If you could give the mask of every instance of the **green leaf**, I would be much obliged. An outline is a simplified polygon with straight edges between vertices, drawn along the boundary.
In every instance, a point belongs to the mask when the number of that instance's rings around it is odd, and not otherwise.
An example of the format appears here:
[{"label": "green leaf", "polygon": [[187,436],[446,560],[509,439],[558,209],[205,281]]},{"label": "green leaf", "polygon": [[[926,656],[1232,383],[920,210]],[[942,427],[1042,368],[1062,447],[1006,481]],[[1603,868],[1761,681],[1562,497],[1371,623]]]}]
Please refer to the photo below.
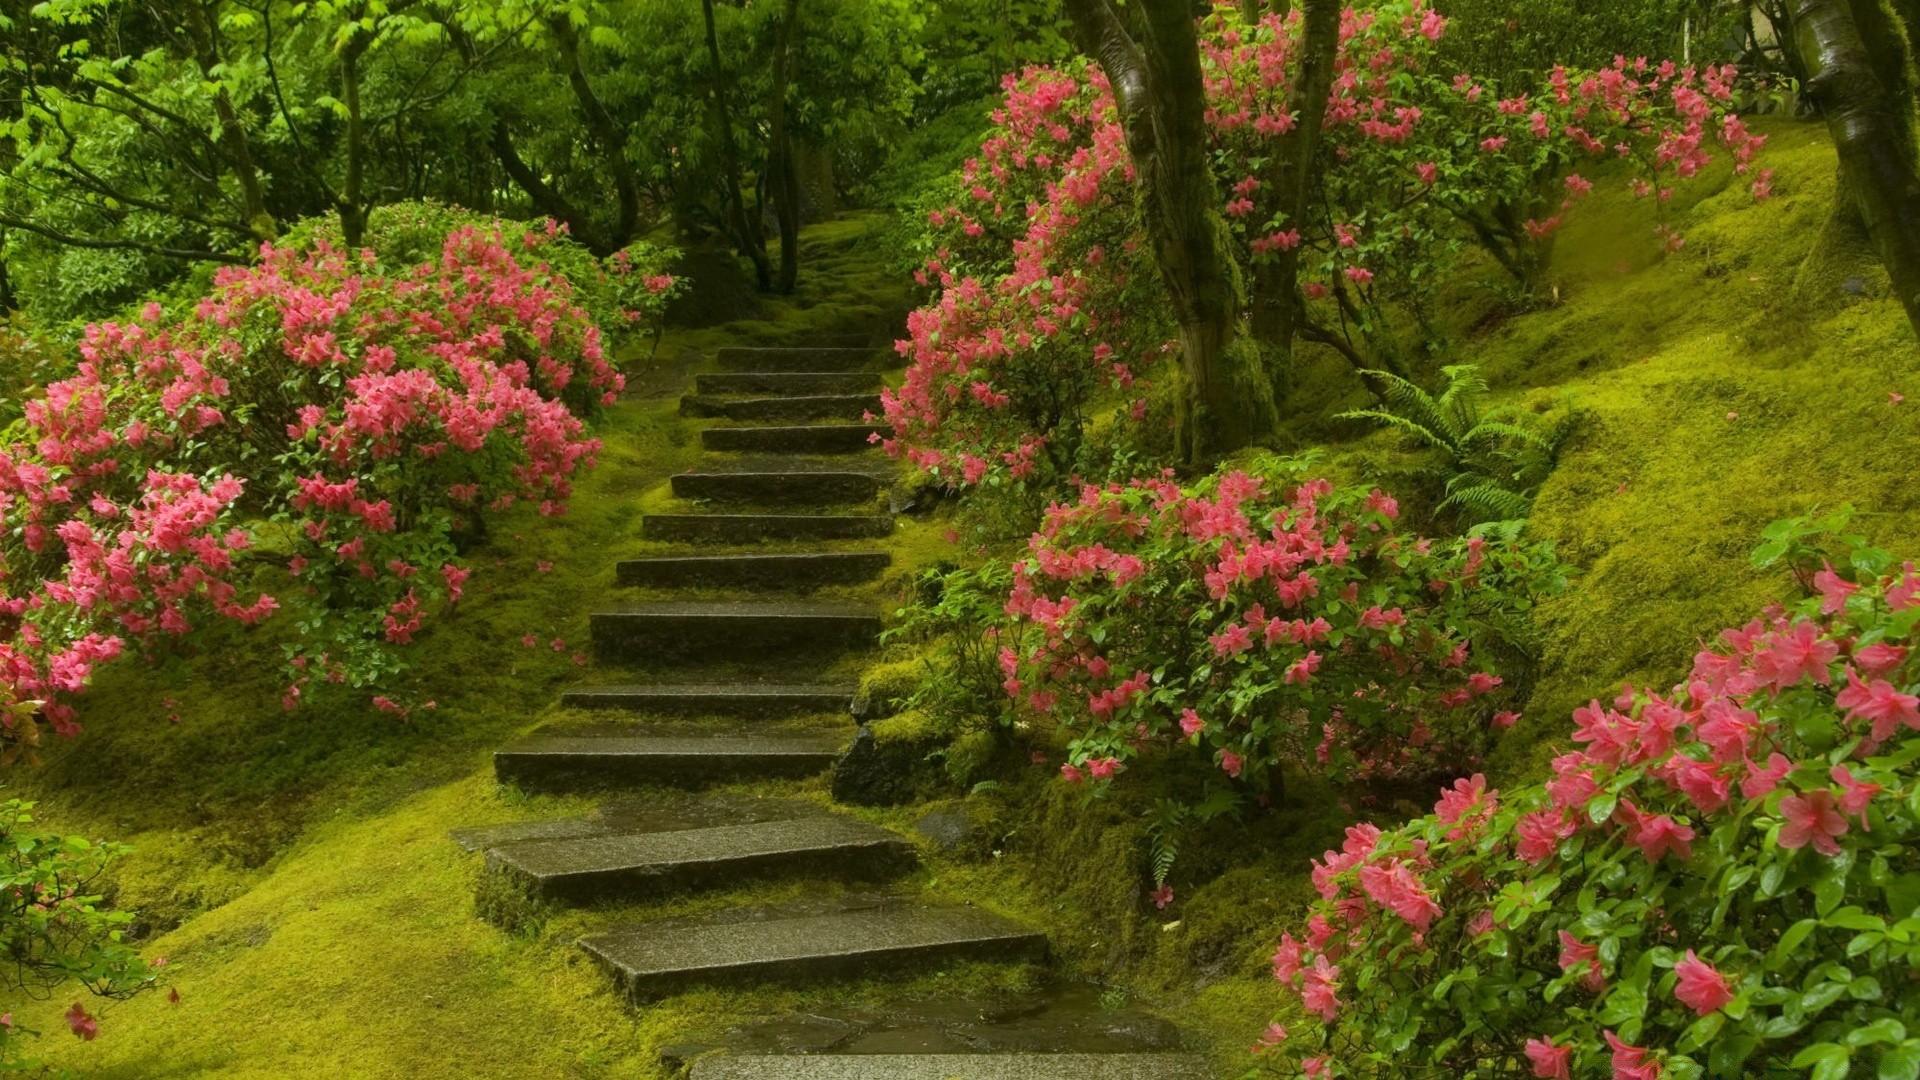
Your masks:
[{"label": "green leaf", "polygon": [[1879,1080],[1920,1080],[1920,1047],[1913,1044],[1906,1044],[1886,1051],[1881,1055],[1877,1075]]}]

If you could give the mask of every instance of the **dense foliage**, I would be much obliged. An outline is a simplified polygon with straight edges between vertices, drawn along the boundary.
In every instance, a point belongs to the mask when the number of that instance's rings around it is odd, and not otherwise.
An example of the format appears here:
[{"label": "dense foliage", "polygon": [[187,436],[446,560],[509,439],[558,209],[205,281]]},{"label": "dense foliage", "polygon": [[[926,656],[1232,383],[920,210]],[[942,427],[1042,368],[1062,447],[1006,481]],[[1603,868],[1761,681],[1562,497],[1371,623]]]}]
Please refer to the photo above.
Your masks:
[{"label": "dense foliage", "polygon": [[[1447,20],[1421,0],[1346,10],[1307,218],[1289,221],[1264,170],[1290,132],[1301,21],[1269,14],[1252,28],[1223,14],[1203,21],[1202,54],[1218,211],[1241,273],[1251,276],[1284,255],[1302,259],[1300,337],[1328,345],[1350,359],[1377,394],[1386,392],[1373,370],[1399,363],[1405,340],[1423,340],[1435,289],[1469,244],[1483,250],[1524,287],[1536,279],[1564,209],[1593,187],[1577,169],[1623,157],[1635,167],[1635,191],[1664,202],[1673,183],[1701,175],[1720,143],[1743,174],[1762,143],[1732,112],[1734,71],[1623,59],[1589,73],[1554,67],[1536,83],[1508,88],[1438,66]],[[924,280],[939,295],[909,319],[907,383],[884,398],[895,451],[951,483],[972,485],[992,474],[1052,484],[1090,466],[1083,443],[1088,429],[1158,430],[1139,380],[1161,374],[1172,319],[1133,191],[1133,166],[1112,94],[1099,70],[1081,65],[1010,76],[996,125],[943,204],[929,209]],[[1756,197],[1768,194],[1769,175],[1761,169],[1750,180]],[[1675,248],[1683,241],[1663,224],[1662,242]],[[1279,367],[1270,374],[1283,391],[1290,372]]]},{"label": "dense foliage", "polygon": [[[189,633],[207,614],[253,623],[286,606],[300,633],[289,649],[288,708],[316,681],[371,686],[399,669],[398,652],[439,606],[458,602],[468,572],[457,556],[463,542],[481,534],[488,517],[524,500],[551,514],[564,510],[572,477],[598,450],[581,421],[623,385],[605,354],[601,330],[545,257],[578,258],[556,228],[520,231],[468,224],[444,236],[434,256],[414,265],[383,265],[373,249],[349,253],[320,238],[307,250],[264,248],[257,267],[221,271],[211,294],[174,318],[152,303],[132,322],[95,324],[85,333],[77,375],[48,386],[0,447],[1,686],[8,701],[44,701],[41,716],[60,735],[75,731],[69,696],[84,688],[93,667],[132,645]],[[673,281],[622,258],[612,261],[614,284],[595,284],[601,297],[666,291]],[[15,723],[7,740],[31,745],[34,725]]]},{"label": "dense foliage", "polygon": [[1478,774],[1444,791],[1432,814],[1393,829],[1359,825],[1313,871],[1320,894],[1301,937],[1284,935],[1274,974],[1324,1026],[1285,1043],[1310,1075],[1344,1075],[1391,1062],[1453,1075],[1676,1077],[1708,1075],[1920,1075],[1913,979],[1920,878],[1910,852],[1920,821],[1914,762],[1920,759],[1913,636],[1920,619],[1920,571],[1865,546],[1834,553],[1837,566],[1810,545],[1807,522],[1776,526],[1756,561],[1791,560],[1809,596],[1724,633],[1696,656],[1689,678],[1665,693],[1630,687],[1574,713],[1573,748],[1554,760],[1551,779],[1494,792]]}]

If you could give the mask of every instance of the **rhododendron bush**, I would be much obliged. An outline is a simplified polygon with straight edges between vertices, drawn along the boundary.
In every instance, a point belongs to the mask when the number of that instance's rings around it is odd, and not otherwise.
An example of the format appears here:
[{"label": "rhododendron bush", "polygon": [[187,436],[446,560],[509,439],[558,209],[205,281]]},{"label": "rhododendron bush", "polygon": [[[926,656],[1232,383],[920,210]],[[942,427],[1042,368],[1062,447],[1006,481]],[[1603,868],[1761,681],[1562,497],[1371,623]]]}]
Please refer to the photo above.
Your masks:
[{"label": "rhododendron bush", "polygon": [[[1288,221],[1268,172],[1296,118],[1287,103],[1300,69],[1301,17],[1270,15],[1251,28],[1230,12],[1203,19],[1201,45],[1220,219],[1242,274],[1256,275],[1282,257],[1300,258],[1300,335],[1338,346],[1358,367],[1377,368],[1380,333],[1411,328],[1466,245],[1481,245],[1517,276],[1531,275],[1565,210],[1593,187],[1579,169],[1627,158],[1637,192],[1665,201],[1675,182],[1699,176],[1722,146],[1758,197],[1767,195],[1768,175],[1751,167],[1761,143],[1731,111],[1735,72],[1623,59],[1597,73],[1556,69],[1540,86],[1497,88],[1471,74],[1438,70],[1435,50],[1446,20],[1423,0],[1395,0],[1344,12],[1307,217]],[[970,485],[1001,475],[1050,485],[1087,470],[1084,433],[1107,422],[1138,435],[1150,412],[1141,379],[1160,376],[1173,334],[1170,311],[1137,208],[1134,169],[1112,94],[1099,68],[1083,64],[1063,70],[1033,69],[1008,79],[994,129],[958,177],[959,189],[929,208],[922,283],[937,290],[934,300],[910,316],[905,384],[884,394],[890,451],[952,483]],[[1279,365],[1293,341],[1265,340]],[[1269,372],[1283,392],[1290,372]]]},{"label": "rhododendron bush", "polygon": [[[0,698],[45,702],[39,715],[60,735],[76,730],[69,698],[84,687],[94,667],[128,648],[187,633],[209,617],[255,622],[286,606],[297,623],[286,702],[291,708],[315,681],[371,685],[399,669],[399,653],[434,611],[459,600],[469,571],[457,559],[460,542],[479,536],[488,517],[524,501],[551,515],[564,510],[574,476],[599,449],[581,418],[618,393],[623,381],[605,355],[600,331],[544,254],[568,247],[554,229],[509,235],[501,226],[466,225],[447,235],[436,256],[407,268],[381,265],[372,250],[347,253],[320,239],[304,250],[264,248],[257,266],[221,271],[211,294],[176,319],[151,304],[133,321],[89,326],[75,377],[50,385],[0,443]],[[34,725],[12,725],[15,746],[35,740]]]},{"label": "rhododendron bush", "polygon": [[1078,502],[1051,508],[1025,559],[1016,564],[1000,656],[1007,690],[1027,719],[1059,726],[1070,736],[1067,782],[1107,781],[1137,760],[1171,754],[1199,756],[1235,786],[1264,794],[1283,768],[1319,772],[1340,781],[1378,782],[1427,777],[1475,760],[1489,733],[1516,719],[1514,678],[1525,667],[1525,615],[1536,596],[1557,589],[1563,572],[1548,546],[1502,537],[1431,541],[1398,530],[1396,501],[1376,490],[1335,491],[1324,479],[1286,485],[1236,470],[1185,490],[1167,478],[1085,488]]},{"label": "rhododendron bush", "polygon": [[[1445,790],[1431,815],[1392,829],[1358,825],[1313,870],[1320,899],[1300,932],[1283,935],[1274,974],[1320,1024],[1311,1032],[1270,1031],[1268,1043],[1311,1075],[1367,1075],[1381,1067],[1449,1075],[1657,1077],[1783,1075],[1913,1077],[1920,1074],[1920,870],[1911,847],[1920,834],[1920,671],[1912,657],[1920,618],[1920,570],[1864,548],[1847,558],[1801,566],[1811,596],[1725,632],[1696,655],[1690,676],[1664,693],[1631,687],[1576,711],[1570,749],[1553,760],[1552,779],[1497,792],[1478,774]],[[1763,562],[1791,546],[1777,538]]]}]

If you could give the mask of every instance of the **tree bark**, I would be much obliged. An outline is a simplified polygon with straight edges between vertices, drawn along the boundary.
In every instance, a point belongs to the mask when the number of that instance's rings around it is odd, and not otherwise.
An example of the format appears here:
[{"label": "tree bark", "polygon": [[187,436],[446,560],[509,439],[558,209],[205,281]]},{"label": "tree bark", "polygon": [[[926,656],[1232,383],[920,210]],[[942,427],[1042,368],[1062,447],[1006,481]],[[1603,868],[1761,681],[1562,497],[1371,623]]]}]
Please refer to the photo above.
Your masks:
[{"label": "tree bark", "polygon": [[742,189],[739,152],[735,141],[731,115],[726,99],[726,81],[718,43],[713,0],[702,0],[711,76],[710,87],[725,187],[726,217],[737,247],[754,265],[758,287],[764,291],[771,287],[772,272],[759,222],[748,213]]},{"label": "tree bark", "polygon": [[1066,7],[1082,50],[1100,64],[1112,87],[1135,168],[1140,213],[1177,322],[1185,394],[1175,435],[1183,456],[1191,465],[1268,437],[1277,425],[1271,387],[1244,321],[1245,285],[1229,245],[1218,193],[1210,169],[1208,139],[1204,124],[1204,87],[1191,0],[1134,0],[1122,9],[1112,0],[1067,0]]},{"label": "tree bark", "polygon": [[1826,119],[1845,175],[1846,187],[1836,192],[1836,199],[1849,199],[1856,205],[1867,234],[1916,333],[1920,333],[1920,164],[1915,157],[1910,83],[1903,112],[1899,85],[1885,84],[1847,0],[1794,0],[1793,11],[1801,55],[1812,73],[1805,88]]},{"label": "tree bark", "polygon": [[777,39],[771,103],[769,169],[780,238],[780,262],[774,288],[780,294],[791,294],[796,286],[798,270],[798,240],[800,205],[799,178],[787,113],[786,97],[790,77],[792,37],[797,27],[799,0],[787,0],[784,19]]},{"label": "tree bark", "polygon": [[363,243],[368,211],[364,194],[365,156],[365,124],[361,105],[359,62],[370,43],[370,31],[363,29],[341,49],[342,103],[347,113],[346,152],[345,173],[337,204],[343,242],[348,249],[358,249]]},{"label": "tree bark", "polygon": [[255,239],[263,243],[277,236],[277,224],[266,208],[263,188],[246,132],[224,83],[214,75],[221,61],[214,26],[200,0],[188,0],[183,5],[197,63],[204,78],[214,85],[213,106],[220,131],[220,143],[241,191],[244,216]]},{"label": "tree bark", "polygon": [[[1265,176],[1285,227],[1304,230],[1306,211],[1339,40],[1341,0],[1303,0],[1301,57],[1287,104],[1296,124],[1283,136]],[[1298,286],[1301,247],[1277,252],[1271,261],[1255,265],[1251,329],[1257,341],[1270,352],[1269,366],[1278,399],[1292,364],[1293,346],[1302,309]]]},{"label": "tree bark", "polygon": [[587,128],[604,156],[613,175],[617,204],[616,222],[607,236],[579,237],[600,255],[607,255],[627,245],[638,233],[640,210],[640,182],[626,154],[628,141],[625,129],[617,122],[592,88],[581,59],[577,31],[565,13],[559,13],[548,19],[548,25],[560,52],[569,83],[585,117]]}]

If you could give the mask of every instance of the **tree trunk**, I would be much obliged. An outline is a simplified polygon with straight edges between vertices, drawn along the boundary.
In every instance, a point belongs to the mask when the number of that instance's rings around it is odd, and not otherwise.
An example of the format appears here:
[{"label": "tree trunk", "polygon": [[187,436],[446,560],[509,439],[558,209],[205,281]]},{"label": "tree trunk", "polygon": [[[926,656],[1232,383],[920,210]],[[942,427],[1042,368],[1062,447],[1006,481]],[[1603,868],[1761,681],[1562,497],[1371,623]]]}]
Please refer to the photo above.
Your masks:
[{"label": "tree trunk", "polygon": [[1231,250],[1210,163],[1204,119],[1204,89],[1191,0],[1135,0],[1122,10],[1111,0],[1068,0],[1066,6],[1082,49],[1100,64],[1111,84],[1135,167],[1140,210],[1161,278],[1171,297],[1181,351],[1184,392],[1176,436],[1183,457],[1191,464],[1250,445],[1271,434],[1277,424],[1270,385],[1244,321],[1245,286]]},{"label": "tree trunk", "polygon": [[639,233],[640,187],[638,178],[626,154],[628,140],[625,129],[615,120],[592,88],[582,64],[577,31],[565,13],[550,17],[548,24],[559,50],[571,88],[585,116],[587,128],[604,156],[613,175],[617,204],[616,223],[606,237],[580,238],[599,254],[607,255],[627,245]]},{"label": "tree trunk", "polygon": [[1845,174],[1846,187],[1836,192],[1836,200],[1850,200],[1857,206],[1862,223],[1916,332],[1920,334],[1920,163],[1915,160],[1911,83],[1903,78],[1891,86],[1884,83],[1853,12],[1844,0],[1794,0],[1792,11],[1801,55],[1812,73],[1805,89],[1825,117]]},{"label": "tree trunk", "polygon": [[495,121],[490,137],[491,147],[508,177],[526,193],[534,210],[538,213],[566,224],[570,233],[591,247],[595,246],[590,239],[592,225],[572,203],[519,156],[506,120],[498,117]]},{"label": "tree trunk", "polygon": [[782,294],[792,294],[797,281],[800,201],[798,172],[787,114],[786,98],[790,75],[792,38],[797,26],[799,0],[787,0],[785,14],[777,42],[771,103],[769,170],[780,237],[780,262],[774,290]]},{"label": "tree trunk", "polygon": [[702,0],[711,76],[710,87],[725,187],[726,217],[738,248],[754,265],[758,287],[764,291],[771,287],[772,271],[765,247],[764,237],[757,219],[748,214],[741,183],[740,159],[726,97],[726,81],[718,43],[713,0]]},{"label": "tree trunk", "polygon": [[220,143],[241,190],[244,216],[255,239],[263,244],[277,236],[277,223],[265,207],[264,192],[246,133],[225,85],[213,74],[221,62],[214,26],[200,0],[187,0],[184,7],[198,65],[204,78],[214,85],[213,106],[220,133]]},{"label": "tree trunk", "polygon": [[[1301,58],[1289,96],[1288,109],[1296,118],[1295,126],[1283,136],[1265,177],[1286,227],[1304,231],[1306,211],[1339,40],[1341,0],[1303,0]],[[1269,353],[1269,372],[1279,399],[1292,364],[1293,347],[1301,312],[1301,299],[1298,287],[1301,247],[1277,252],[1270,261],[1255,265],[1251,328],[1256,339]]]},{"label": "tree trunk", "polygon": [[345,174],[337,203],[337,207],[344,245],[350,250],[359,248],[363,244],[368,207],[364,196],[365,148],[365,127],[360,98],[359,60],[366,50],[371,31],[363,29],[342,48],[341,56],[342,103],[347,113],[346,154]]}]

